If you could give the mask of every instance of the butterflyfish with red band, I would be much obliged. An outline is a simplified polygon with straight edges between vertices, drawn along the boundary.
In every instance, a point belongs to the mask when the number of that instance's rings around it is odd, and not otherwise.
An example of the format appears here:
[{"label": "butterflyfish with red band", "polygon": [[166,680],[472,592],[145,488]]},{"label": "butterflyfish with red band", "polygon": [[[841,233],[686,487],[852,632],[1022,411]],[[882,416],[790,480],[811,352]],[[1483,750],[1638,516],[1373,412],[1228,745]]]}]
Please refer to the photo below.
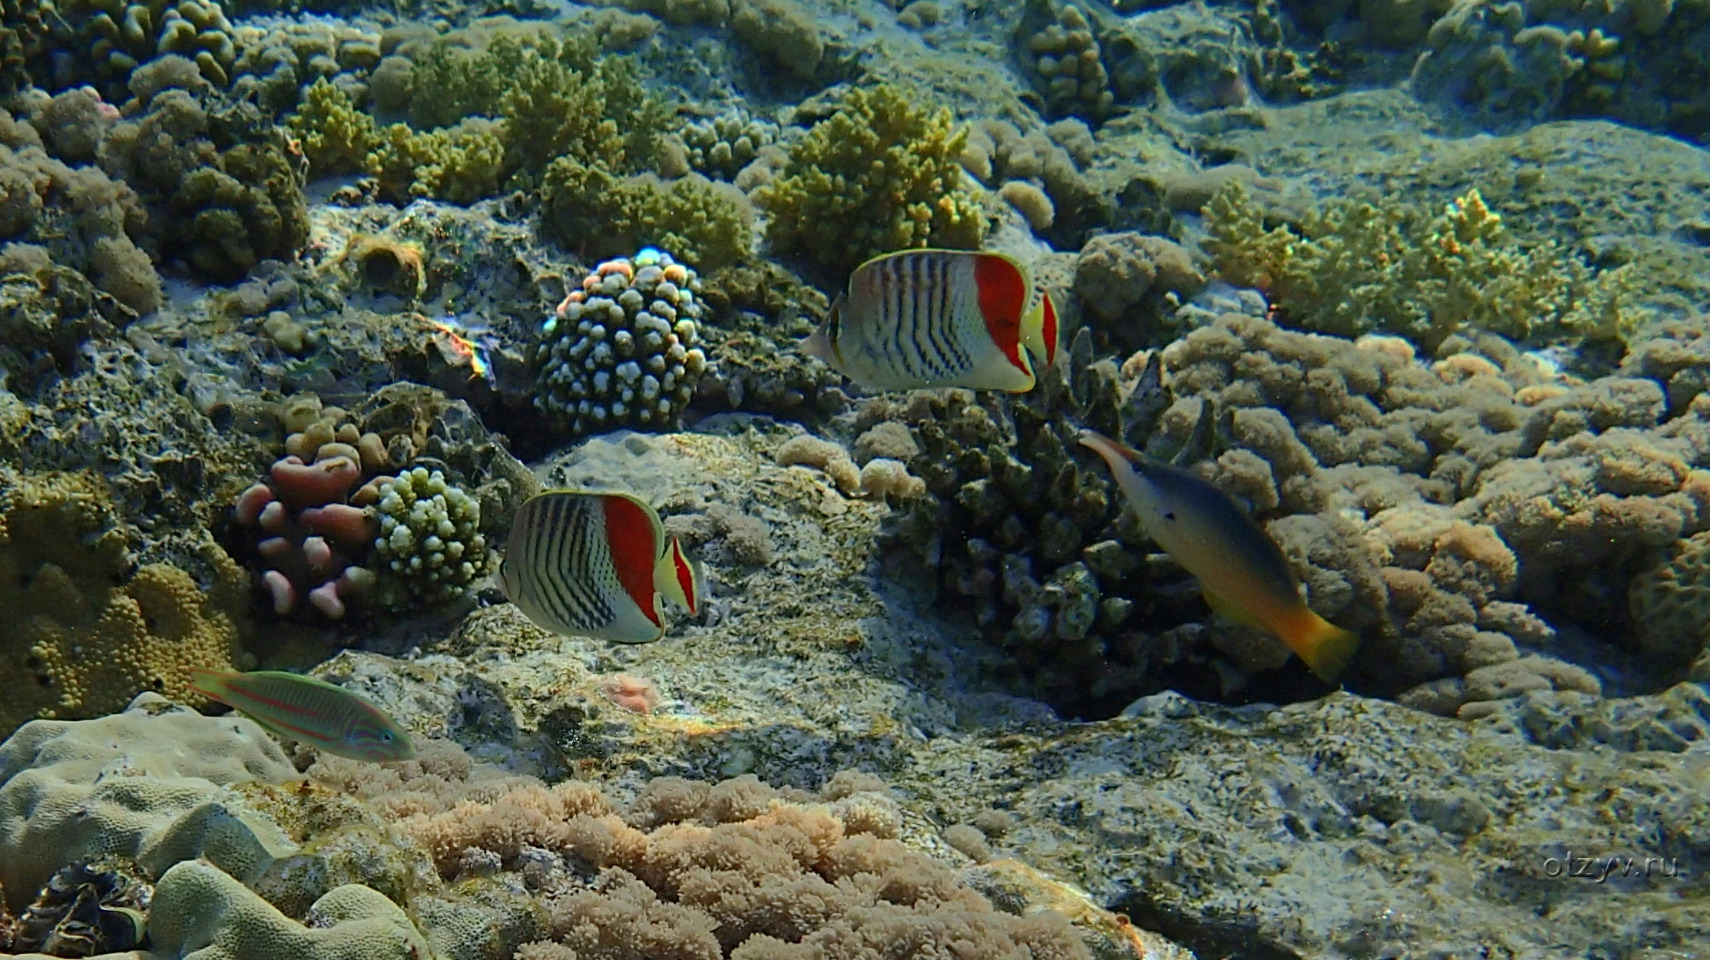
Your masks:
[{"label": "butterflyfish with red band", "polygon": [[1309,608],[1301,597],[1298,581],[1280,548],[1226,493],[1196,475],[1118,444],[1091,430],[1081,430],[1079,442],[1101,456],[1148,535],[1199,581],[1205,599],[1217,613],[1279,637],[1319,678],[1333,684],[1357,650],[1359,636],[1330,623]]},{"label": "butterflyfish with red band", "polygon": [[538,494],[525,502],[517,512],[498,578],[507,597],[536,625],[553,632],[630,645],[660,640],[666,628],[662,600],[669,598],[695,616],[699,610],[700,574],[675,537],[667,537],[657,512],[644,502],[628,494],[561,491]]},{"label": "butterflyfish with red band", "polygon": [[871,259],[856,269],[818,330],[799,344],[803,352],[821,359],[863,387],[880,390],[952,387],[1027,392],[1036,384],[1035,364],[1054,364],[1057,350],[1057,312],[1049,293],[1035,285],[1024,266],[1009,256],[993,252],[920,249],[896,252]]},{"label": "butterflyfish with red band", "polygon": [[306,743],[326,753],[357,760],[376,762],[407,760],[416,756],[413,744],[404,728],[367,698],[334,684],[304,675],[280,671],[233,672],[191,667],[191,688],[205,696],[234,708],[281,738]]}]

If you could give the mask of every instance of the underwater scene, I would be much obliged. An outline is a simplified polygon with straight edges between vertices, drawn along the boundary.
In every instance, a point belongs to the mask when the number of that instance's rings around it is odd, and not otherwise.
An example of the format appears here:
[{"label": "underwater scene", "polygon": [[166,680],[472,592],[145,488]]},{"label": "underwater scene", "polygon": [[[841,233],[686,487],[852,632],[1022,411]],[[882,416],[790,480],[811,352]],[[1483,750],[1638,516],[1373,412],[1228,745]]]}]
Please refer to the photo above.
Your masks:
[{"label": "underwater scene", "polygon": [[1710,953],[1710,0],[0,0],[0,956],[175,960],[1683,960]]}]

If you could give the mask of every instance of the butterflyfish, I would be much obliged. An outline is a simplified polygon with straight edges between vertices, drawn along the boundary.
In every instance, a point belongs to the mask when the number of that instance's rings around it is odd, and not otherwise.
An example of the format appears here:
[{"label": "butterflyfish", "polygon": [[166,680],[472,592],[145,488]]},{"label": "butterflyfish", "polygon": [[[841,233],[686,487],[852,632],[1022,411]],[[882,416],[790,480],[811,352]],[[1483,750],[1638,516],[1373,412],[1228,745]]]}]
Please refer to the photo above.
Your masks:
[{"label": "butterflyfish", "polygon": [[1147,533],[1198,581],[1207,601],[1220,615],[1278,636],[1320,678],[1333,684],[1358,648],[1358,635],[1331,624],[1309,608],[1302,599],[1297,579],[1278,545],[1223,491],[1192,473],[1118,444],[1091,430],[1081,430],[1080,442],[1100,455]]},{"label": "butterflyfish", "polygon": [[499,573],[500,584],[507,597],[535,624],[552,632],[628,644],[648,643],[662,638],[665,627],[662,600],[668,598],[696,616],[699,604],[699,572],[675,537],[667,537],[657,512],[644,502],[628,494],[560,491],[537,494],[518,508]]},{"label": "butterflyfish", "polygon": [[401,725],[365,697],[317,678],[281,671],[231,672],[192,667],[190,687],[203,695],[238,710],[279,737],[309,744],[324,752],[352,759],[376,762],[407,760],[416,756],[413,744]]},{"label": "butterflyfish", "polygon": [[1000,253],[918,248],[879,256],[856,268],[819,329],[799,344],[803,352],[821,359],[865,388],[885,390],[949,387],[1027,392],[1036,384],[1035,363],[1054,364],[1058,342],[1056,308],[1047,290],[1036,287],[1020,262]]}]

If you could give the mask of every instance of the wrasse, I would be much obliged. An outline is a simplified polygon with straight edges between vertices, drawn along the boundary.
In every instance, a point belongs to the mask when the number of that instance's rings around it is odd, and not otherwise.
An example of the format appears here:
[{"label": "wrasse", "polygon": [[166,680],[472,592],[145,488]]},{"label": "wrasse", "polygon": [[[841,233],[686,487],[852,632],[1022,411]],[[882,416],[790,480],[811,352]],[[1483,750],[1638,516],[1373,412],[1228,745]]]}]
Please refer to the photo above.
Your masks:
[{"label": "wrasse", "polygon": [[1120,445],[1091,430],[1081,430],[1079,441],[1102,457],[1149,536],[1199,581],[1205,598],[1214,610],[1243,624],[1270,632],[1284,641],[1320,678],[1333,684],[1357,649],[1358,636],[1333,625],[1308,608],[1302,599],[1296,577],[1277,544],[1220,489],[1193,474]]},{"label": "wrasse", "polygon": [[628,644],[650,643],[664,634],[663,599],[668,597],[694,615],[698,613],[700,576],[675,537],[667,538],[657,513],[643,501],[627,494],[562,491],[538,494],[524,503],[516,514],[498,578],[506,595],[536,625],[554,632]]},{"label": "wrasse", "polygon": [[371,701],[342,687],[308,676],[280,671],[230,672],[191,667],[191,688],[211,699],[231,706],[281,738],[307,743],[324,752],[353,759],[376,762],[406,760],[415,757],[414,746],[404,729]]},{"label": "wrasse", "polygon": [[798,345],[804,352],[822,360],[864,387],[882,390],[951,387],[1027,392],[1036,384],[1034,363],[1054,363],[1058,340],[1056,308],[1048,292],[1035,287],[1023,265],[1008,256],[990,252],[925,249],[896,252],[875,258],[857,267],[820,328]]}]

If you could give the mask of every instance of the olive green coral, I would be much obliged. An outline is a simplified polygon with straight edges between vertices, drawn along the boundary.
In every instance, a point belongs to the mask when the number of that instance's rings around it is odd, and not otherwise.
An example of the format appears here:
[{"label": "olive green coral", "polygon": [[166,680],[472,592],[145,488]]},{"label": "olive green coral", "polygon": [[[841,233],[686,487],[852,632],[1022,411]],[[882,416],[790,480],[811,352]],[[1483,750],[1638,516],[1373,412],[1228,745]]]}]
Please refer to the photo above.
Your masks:
[{"label": "olive green coral", "polygon": [[838,111],[812,129],[790,149],[785,167],[774,180],[756,191],[755,199],[772,218],[766,236],[774,251],[802,256],[834,271],[847,271],[872,256],[898,249],[932,246],[977,249],[987,230],[987,216],[979,198],[964,185],[958,158],[967,142],[967,129],[955,127],[949,110],[918,105],[900,87],[882,85],[852,90]]},{"label": "olive green coral", "polygon": [[[54,89],[93,82],[105,93],[121,97],[133,68],[163,55],[178,54],[194,62],[202,77],[219,87],[227,86],[238,56],[237,35],[217,0],[64,0],[60,4],[18,2],[20,13],[33,13],[48,26],[47,42],[38,44],[28,70],[35,84]],[[12,3],[7,5],[7,24],[11,26]]]},{"label": "olive green coral", "polygon": [[1294,223],[1269,228],[1242,183],[1233,179],[1215,194],[1206,208],[1208,236],[1205,245],[1222,277],[1233,284],[1260,287],[1289,325],[1349,337],[1375,331],[1404,335],[1432,351],[1454,333],[1468,327],[1526,340],[1608,339],[1625,335],[1637,317],[1623,298],[1629,289],[1626,269],[1593,270],[1551,241],[1525,249],[1510,239],[1499,217],[1473,188],[1432,217],[1423,209],[1346,200],[1333,200]]},{"label": "olive green coral", "polygon": [[150,564],[131,574],[127,537],[116,521],[116,508],[102,480],[90,474],[18,475],[0,471],[0,606],[12,620],[0,652],[11,675],[18,678],[0,712],[0,732],[34,717],[77,718],[118,711],[138,692],[150,689],[178,697],[189,697],[189,667],[229,668],[239,653],[239,611],[247,594],[248,576],[215,547],[206,551],[222,580],[207,595],[188,573],[166,564]]},{"label": "olive green coral", "polygon": [[405,610],[444,603],[457,597],[490,567],[490,557],[480,530],[480,508],[478,502],[459,487],[449,484],[441,471],[418,467],[379,482],[379,535],[374,542],[375,558],[372,564],[378,573],[377,602],[391,609]]}]

